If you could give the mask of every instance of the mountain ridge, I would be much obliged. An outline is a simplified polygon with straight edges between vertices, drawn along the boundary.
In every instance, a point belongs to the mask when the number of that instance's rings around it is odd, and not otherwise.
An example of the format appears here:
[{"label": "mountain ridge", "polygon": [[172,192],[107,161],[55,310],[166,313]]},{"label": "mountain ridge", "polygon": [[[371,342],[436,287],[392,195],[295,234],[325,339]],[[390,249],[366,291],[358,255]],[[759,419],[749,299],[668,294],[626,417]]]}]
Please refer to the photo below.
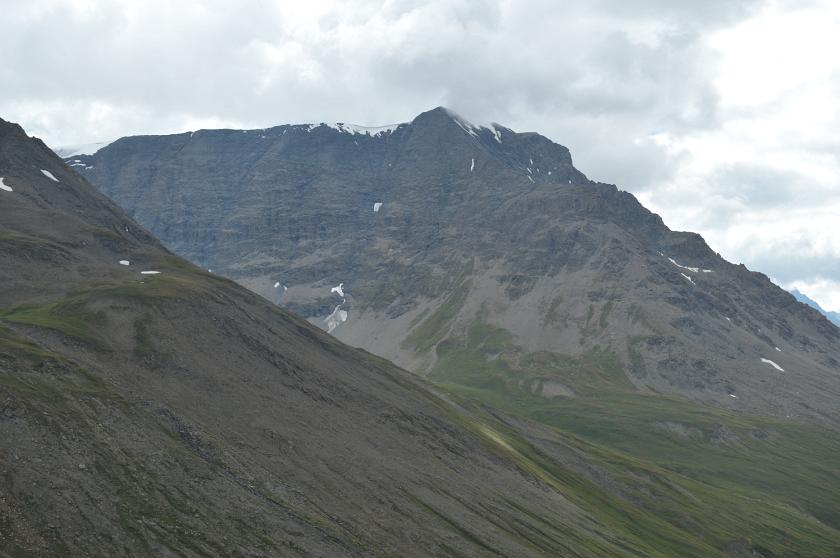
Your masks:
[{"label": "mountain ridge", "polygon": [[[591,181],[573,166],[569,150],[535,133],[520,134],[502,126],[478,127],[439,107],[379,135],[353,134],[325,125],[277,126],[260,133],[224,131],[154,137],[124,138],[82,161],[86,177],[162,238],[170,248],[333,331],[338,338],[381,355],[417,372],[434,375],[441,341],[452,338],[461,343],[476,320],[507,330],[511,341],[504,347],[518,370],[524,357],[543,351],[575,356],[605,347],[623,363],[623,373],[637,389],[677,393],[726,408],[738,407],[785,416],[805,412],[816,420],[838,420],[829,394],[835,393],[840,331],[821,315],[803,307],[764,276],[724,261],[698,234],[672,231],[630,194],[610,185]],[[822,387],[794,400],[776,395],[795,389],[790,375],[773,377],[774,389],[766,389],[767,360],[807,372]],[[343,283],[346,296],[338,297],[330,289]]]}]

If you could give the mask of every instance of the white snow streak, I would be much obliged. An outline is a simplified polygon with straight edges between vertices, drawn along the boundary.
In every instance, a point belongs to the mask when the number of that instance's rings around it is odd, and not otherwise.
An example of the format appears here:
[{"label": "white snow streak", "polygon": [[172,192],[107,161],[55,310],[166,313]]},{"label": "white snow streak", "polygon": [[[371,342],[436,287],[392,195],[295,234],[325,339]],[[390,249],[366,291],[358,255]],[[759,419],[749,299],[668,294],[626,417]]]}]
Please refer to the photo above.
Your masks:
[{"label": "white snow streak", "polygon": [[475,158],[473,158],[471,159],[470,172],[472,172],[474,171],[475,163]]},{"label": "white snow streak", "polygon": [[44,175],[45,176],[55,182],[60,182],[51,172],[43,169],[41,169],[41,171]]},{"label": "white snow streak", "polygon": [[60,147],[52,150],[59,156],[64,159],[71,157],[82,155],[87,155],[91,156],[95,154],[100,150],[110,145],[114,141],[108,141],[104,142],[101,142],[90,144],[77,145]]},{"label": "white snow streak", "polygon": [[693,267],[681,265],[672,258],[669,257],[668,259],[671,263],[679,268],[687,270],[696,273],[702,272],[703,273],[713,273],[712,270],[705,269],[701,269],[697,267]]},{"label": "white snow streak", "polygon": [[278,288],[280,286],[280,282],[279,281],[274,284],[274,288]]},{"label": "white snow streak", "polygon": [[764,363],[768,364],[772,366],[776,369],[782,372],[786,371],[779,365],[773,361],[765,358],[760,358],[761,362]]},{"label": "white snow streak", "polygon": [[348,315],[347,311],[341,310],[341,306],[340,304],[335,307],[333,312],[324,320],[327,325],[328,329],[328,333],[331,333],[334,329],[347,320]]},{"label": "white snow streak", "polygon": [[535,182],[531,176],[529,175],[527,177],[532,183],[536,183]]},{"label": "white snow streak", "polygon": [[675,261],[673,258],[668,258],[669,261],[676,266],[682,269],[684,269],[695,273],[699,272],[699,268],[695,267],[684,266]]},{"label": "white snow streak", "polygon": [[331,292],[332,292],[336,293],[344,299],[345,295],[343,291],[343,283],[340,283],[338,286],[331,288]]},{"label": "white snow streak", "polygon": [[383,204],[382,202],[378,202],[374,203],[373,209],[375,213],[378,213],[380,209]]},{"label": "white snow streak", "polygon": [[162,272],[158,271],[141,271],[141,274],[146,275],[154,275],[159,274]]},{"label": "white snow streak", "polygon": [[681,272],[681,275],[691,283],[691,284],[696,286],[696,284],[692,278],[684,273]]},{"label": "white snow streak", "polygon": [[124,266],[128,266],[130,265],[130,261],[128,260],[121,260],[120,259],[119,264]]},{"label": "white snow streak", "polygon": [[737,398],[739,397],[734,394],[729,394],[730,397],[738,399]]},{"label": "white snow streak", "polygon": [[310,130],[321,125],[329,127],[342,133],[347,133],[353,135],[367,135],[373,137],[388,135],[401,126],[406,125],[406,123],[400,123],[377,127],[366,127],[352,124],[342,123],[322,123],[310,125]]},{"label": "white snow streak", "polygon": [[500,144],[502,143],[501,134],[501,133],[496,127],[495,123],[491,125],[489,129],[494,134],[494,139]]},{"label": "white snow streak", "polygon": [[4,181],[3,177],[0,177],[0,189],[4,191],[11,192],[13,192],[13,189],[9,186],[4,183]]}]

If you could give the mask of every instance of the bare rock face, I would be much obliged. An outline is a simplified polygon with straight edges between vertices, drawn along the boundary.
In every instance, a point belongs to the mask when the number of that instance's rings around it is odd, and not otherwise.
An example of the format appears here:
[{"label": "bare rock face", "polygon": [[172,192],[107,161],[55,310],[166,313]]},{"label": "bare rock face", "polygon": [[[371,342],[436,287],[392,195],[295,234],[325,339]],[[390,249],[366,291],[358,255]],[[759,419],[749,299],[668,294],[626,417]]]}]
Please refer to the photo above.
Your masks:
[{"label": "bare rock face", "polygon": [[[167,136],[123,138],[92,156],[68,158],[101,190],[162,239],[169,248],[299,314],[346,341],[438,379],[445,379],[440,349],[467,348],[470,329],[480,323],[506,331],[510,340],[499,352],[511,368],[524,373],[529,356],[545,351],[574,357],[604,350],[616,356],[621,376],[640,390],[676,393],[701,402],[787,417],[806,415],[815,420],[839,424],[840,330],[762,276],[722,260],[697,234],[673,232],[629,194],[611,185],[592,182],[573,167],[569,150],[535,133],[518,133],[499,125],[475,126],[442,107],[417,116],[412,122],[381,129],[365,129],[344,125],[300,125],[248,131],[218,130]],[[782,374],[761,359],[772,360],[786,371]],[[331,288],[343,283],[341,296]]]}]

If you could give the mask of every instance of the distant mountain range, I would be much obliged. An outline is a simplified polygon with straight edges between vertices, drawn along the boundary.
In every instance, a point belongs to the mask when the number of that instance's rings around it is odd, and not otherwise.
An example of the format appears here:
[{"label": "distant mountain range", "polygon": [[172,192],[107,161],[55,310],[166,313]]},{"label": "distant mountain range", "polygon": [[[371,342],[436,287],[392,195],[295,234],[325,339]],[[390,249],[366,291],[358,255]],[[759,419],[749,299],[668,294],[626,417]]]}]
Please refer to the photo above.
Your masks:
[{"label": "distant mountain range", "polygon": [[827,317],[831,322],[840,327],[840,313],[826,310],[821,307],[818,303],[796,289],[789,290],[793,296],[799,301],[815,309]]}]

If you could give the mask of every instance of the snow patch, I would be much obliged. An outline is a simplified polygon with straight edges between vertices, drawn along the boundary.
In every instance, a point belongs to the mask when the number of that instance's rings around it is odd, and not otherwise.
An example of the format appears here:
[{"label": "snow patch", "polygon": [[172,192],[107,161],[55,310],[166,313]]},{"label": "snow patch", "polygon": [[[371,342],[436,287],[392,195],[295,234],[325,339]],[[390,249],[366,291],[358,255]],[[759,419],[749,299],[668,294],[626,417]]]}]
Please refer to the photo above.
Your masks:
[{"label": "snow patch", "polygon": [[737,395],[733,394],[729,394],[730,397],[735,398],[737,399],[738,397]]},{"label": "snow patch", "polygon": [[679,268],[687,270],[695,273],[699,272],[699,268],[695,267],[684,266],[675,261],[674,259],[669,257],[668,259],[671,263]]},{"label": "snow patch", "polygon": [[473,158],[471,159],[470,172],[472,172],[474,171],[475,163],[475,158]]},{"label": "snow patch", "polygon": [[13,192],[13,189],[9,186],[4,183],[4,178],[0,176],[0,190],[1,190],[9,192]]},{"label": "snow patch", "polygon": [[373,209],[375,213],[378,213],[380,209],[383,204],[382,202],[378,202],[374,203]]},{"label": "snow patch", "polygon": [[154,275],[159,274],[162,272],[158,271],[141,271],[141,274],[144,275]]},{"label": "snow patch", "polygon": [[532,183],[536,183],[535,182],[531,176],[529,175],[527,177]]},{"label": "snow patch", "polygon": [[347,311],[342,310],[340,304],[335,307],[333,312],[324,320],[327,325],[328,333],[330,333],[338,327],[339,325],[347,320],[348,315]]},{"label": "snow patch", "polygon": [[785,370],[779,365],[773,361],[765,358],[760,358],[761,362],[772,366],[779,371],[784,372]]},{"label": "snow patch", "polygon": [[340,283],[338,286],[331,288],[331,292],[332,292],[336,293],[344,299],[345,295],[343,289],[343,283]]},{"label": "snow patch", "polygon": [[783,352],[782,351],[779,347],[775,347],[775,350],[779,352]]},{"label": "snow patch", "polygon": [[692,278],[684,273],[681,272],[681,275],[691,283],[691,284],[696,286],[696,284]]},{"label": "snow patch", "polygon": [[275,283],[274,286],[275,289],[279,287],[280,286],[280,282],[279,281]]},{"label": "snow patch", "polygon": [[501,135],[501,131],[497,129],[496,124],[492,123],[489,128],[492,133],[493,133],[495,141],[496,140],[500,145],[502,142]]},{"label": "snow patch", "polygon": [[128,260],[121,260],[120,259],[119,264],[124,266],[128,266],[130,265],[130,261]]},{"label": "snow patch", "polygon": [[322,125],[336,130],[341,133],[345,133],[353,135],[366,135],[372,137],[382,136],[390,134],[401,126],[406,125],[406,123],[400,123],[377,127],[368,127],[344,123],[321,123],[309,125],[309,131],[314,128]]},{"label": "snow patch", "polygon": [[41,169],[42,174],[51,180],[55,182],[60,182],[51,172],[47,170]]},{"label": "snow patch", "polygon": [[64,159],[71,157],[82,155],[92,156],[102,149],[113,143],[115,140],[95,143],[59,147],[53,150],[58,156]]}]

